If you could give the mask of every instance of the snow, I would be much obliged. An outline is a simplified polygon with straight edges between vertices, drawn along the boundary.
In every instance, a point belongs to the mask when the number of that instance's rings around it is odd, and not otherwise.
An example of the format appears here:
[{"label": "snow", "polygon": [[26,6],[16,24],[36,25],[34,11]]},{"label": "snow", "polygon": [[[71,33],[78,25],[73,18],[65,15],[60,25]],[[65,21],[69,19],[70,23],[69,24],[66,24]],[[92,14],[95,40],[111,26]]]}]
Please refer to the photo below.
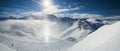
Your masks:
[{"label": "snow", "polygon": [[75,22],[74,23],[74,24],[61,34],[61,38],[64,39],[71,40],[69,39],[73,40],[72,43],[73,41],[76,42],[83,40],[85,38],[87,37],[85,36],[89,36],[88,35],[96,30],[100,27],[104,25],[104,23],[102,21],[100,22],[95,21],[98,19],[82,19],[80,20],[79,20]]},{"label": "snow", "polygon": [[111,25],[106,25],[100,28],[96,31],[92,33],[89,35],[87,36],[89,37],[87,37],[83,40],[74,45],[70,48],[69,47],[68,51],[120,51],[120,47],[119,49],[120,45],[119,46],[120,41],[120,28],[119,30],[120,26],[120,22],[116,22],[118,23],[115,23]]},{"label": "snow", "polygon": [[92,31],[90,30],[83,30],[85,29],[80,30],[80,28],[78,26],[78,21],[74,22],[74,24],[61,34],[61,38],[63,39],[67,39],[71,38],[75,39],[74,42],[77,42],[85,38],[89,33],[90,32]]},{"label": "snow", "polygon": [[3,44],[0,43],[0,51],[16,51],[8,47]]},{"label": "snow", "polygon": [[[74,22],[74,24],[66,30],[64,31],[63,29],[64,32],[60,34],[61,33],[57,34],[58,32],[57,30],[60,28],[64,28],[66,25],[60,25],[58,26],[55,22],[54,26],[51,26],[52,23],[54,23],[54,22],[50,22],[50,25],[44,23],[49,23],[49,22],[46,22],[45,20],[6,20],[6,21],[0,21],[0,51],[2,49],[5,50],[4,47],[6,48],[7,47],[7,49],[11,49],[12,50],[12,49],[15,49],[12,51],[17,50],[17,51],[66,51],[67,48],[69,51],[106,51],[107,50],[108,51],[116,50],[116,51],[120,49],[117,48],[119,47],[119,43],[120,43],[119,41],[120,40],[119,38],[119,33],[120,33],[120,31],[119,31],[120,29],[117,29],[120,28],[119,26],[120,26],[120,22],[114,24],[113,25],[107,25],[102,27],[102,28],[99,28],[99,29],[91,34],[89,34],[91,31],[90,29],[87,29],[87,30],[86,29],[83,29],[81,30],[79,29],[79,27],[78,27],[78,21]],[[50,36],[49,39],[52,42],[46,43],[44,41],[45,36],[47,36],[47,39],[46,40],[48,39],[48,36],[47,35],[49,35]],[[75,39],[75,40],[77,40],[77,42],[79,43],[75,44],[76,42],[74,43],[73,42],[67,41],[68,38],[70,38],[70,40],[74,40]],[[94,19],[91,19],[88,21],[95,22],[95,20]],[[74,38],[74,39],[71,39],[71,37]],[[47,32],[46,35],[44,33]],[[55,34],[53,34],[53,31]],[[7,50],[7,51],[10,51],[10,50]],[[57,28],[56,30],[55,28]],[[47,31],[49,31],[48,33]],[[114,48],[112,46],[114,46]],[[58,27],[61,26],[61,27]],[[46,26],[48,26],[46,27]],[[54,28],[54,27],[56,27]],[[47,29],[47,31],[46,30]],[[51,33],[49,34],[49,33]],[[118,39],[116,40],[116,39]],[[70,48],[70,47],[72,47]],[[46,25],[46,26],[45,26]],[[45,27],[44,26],[45,26]],[[50,26],[50,27],[49,27]],[[86,38],[87,37],[87,38]],[[74,44],[74,45],[73,44]],[[69,49],[68,48],[69,48]],[[77,49],[77,50],[76,49]],[[117,50],[116,49],[117,49]]]}]

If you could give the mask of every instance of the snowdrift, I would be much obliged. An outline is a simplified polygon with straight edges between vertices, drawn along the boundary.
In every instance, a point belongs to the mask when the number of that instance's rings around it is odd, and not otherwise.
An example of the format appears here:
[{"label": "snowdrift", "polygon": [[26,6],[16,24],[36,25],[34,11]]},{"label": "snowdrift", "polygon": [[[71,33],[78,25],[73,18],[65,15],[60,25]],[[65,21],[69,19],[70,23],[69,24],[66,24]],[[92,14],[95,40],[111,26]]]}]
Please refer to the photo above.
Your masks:
[{"label": "snowdrift", "polygon": [[118,23],[115,23],[111,25],[106,25],[100,28],[96,31],[91,34],[83,40],[78,43],[74,45],[72,46],[74,47],[69,48],[68,51],[120,51],[120,28],[119,30],[120,26],[120,22],[116,22]]}]

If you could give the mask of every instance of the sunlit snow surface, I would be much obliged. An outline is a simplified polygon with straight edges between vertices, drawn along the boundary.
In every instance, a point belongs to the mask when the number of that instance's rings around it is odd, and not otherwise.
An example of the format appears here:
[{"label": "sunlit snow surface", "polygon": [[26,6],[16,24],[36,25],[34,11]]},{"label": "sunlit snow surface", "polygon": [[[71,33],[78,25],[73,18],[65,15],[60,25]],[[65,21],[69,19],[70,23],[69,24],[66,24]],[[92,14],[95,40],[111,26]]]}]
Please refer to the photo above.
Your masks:
[{"label": "sunlit snow surface", "polygon": [[120,37],[119,39],[120,35],[120,28],[119,30],[120,26],[120,22],[116,22],[118,23],[115,23],[111,25],[107,25],[100,28],[96,31],[92,33],[82,41],[74,45],[73,47],[69,48],[69,50],[67,51],[120,51],[120,47],[119,49],[120,45],[119,42],[120,44]]}]

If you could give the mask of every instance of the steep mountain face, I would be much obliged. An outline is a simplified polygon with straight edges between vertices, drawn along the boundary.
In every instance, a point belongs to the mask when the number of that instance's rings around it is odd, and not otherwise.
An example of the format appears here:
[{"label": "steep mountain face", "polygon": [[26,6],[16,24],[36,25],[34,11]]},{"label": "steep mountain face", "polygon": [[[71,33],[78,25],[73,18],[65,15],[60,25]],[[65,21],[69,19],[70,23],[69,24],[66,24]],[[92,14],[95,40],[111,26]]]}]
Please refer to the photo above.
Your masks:
[{"label": "steep mountain face", "polygon": [[97,19],[91,19],[93,20],[85,19],[81,19],[77,21],[73,24],[73,25],[61,34],[61,38],[64,39],[69,40],[67,41],[77,42],[85,38],[86,36],[95,31],[99,28],[104,25],[104,21],[103,23],[102,20],[97,21],[99,20]]},{"label": "steep mountain face", "polygon": [[79,42],[72,47],[71,47],[69,51],[120,51],[119,46],[120,48],[119,42],[120,44],[120,36],[119,32],[120,34],[120,29],[117,28],[120,28],[120,22],[116,22],[118,23],[115,23],[111,25],[107,25],[100,28],[96,31],[92,33],[89,35],[87,36],[89,37],[87,37],[83,40]]},{"label": "steep mountain face", "polygon": [[79,28],[82,29],[86,29],[84,30],[89,29],[93,31],[97,30],[98,28],[104,25],[103,21],[98,19],[80,19],[78,25]]}]

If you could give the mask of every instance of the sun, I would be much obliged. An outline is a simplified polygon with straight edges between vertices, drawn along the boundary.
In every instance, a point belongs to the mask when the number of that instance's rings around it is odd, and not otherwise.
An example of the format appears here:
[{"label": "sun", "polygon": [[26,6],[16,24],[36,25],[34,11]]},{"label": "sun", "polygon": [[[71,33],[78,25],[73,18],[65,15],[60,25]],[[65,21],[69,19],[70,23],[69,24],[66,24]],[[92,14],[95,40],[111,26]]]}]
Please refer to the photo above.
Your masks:
[{"label": "sun", "polygon": [[59,9],[57,7],[53,2],[53,0],[42,0],[42,3],[41,4],[43,8],[42,12],[43,12],[47,14],[52,14],[57,13]]}]

